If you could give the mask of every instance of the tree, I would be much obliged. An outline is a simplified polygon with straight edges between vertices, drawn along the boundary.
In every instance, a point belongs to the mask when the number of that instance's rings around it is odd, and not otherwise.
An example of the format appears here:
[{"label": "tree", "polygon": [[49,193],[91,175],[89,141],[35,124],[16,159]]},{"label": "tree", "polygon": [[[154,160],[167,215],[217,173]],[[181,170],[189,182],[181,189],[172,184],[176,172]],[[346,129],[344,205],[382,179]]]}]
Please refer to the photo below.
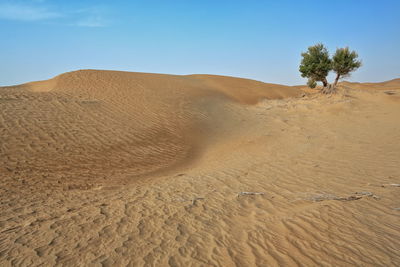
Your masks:
[{"label": "tree", "polygon": [[[311,88],[316,88],[316,82],[321,81],[323,85],[322,93],[329,94],[336,92],[336,86],[340,78],[347,76],[361,66],[361,61],[357,60],[358,54],[354,51],[350,51],[349,47],[342,48],[338,48],[332,59],[329,56],[328,51],[322,43],[309,47],[307,52],[302,53],[302,60],[299,69],[302,77],[308,78],[307,85]],[[332,69],[337,75],[333,84],[328,84],[326,77]]]},{"label": "tree", "polygon": [[[323,44],[317,44],[308,48],[308,51],[301,54],[303,58],[302,59],[299,69],[302,77],[306,77],[310,80],[315,82],[320,81],[322,82],[324,87],[328,87],[328,83],[326,78],[329,72],[332,68],[332,62],[329,56],[328,51]],[[309,84],[313,84],[312,82]]]},{"label": "tree", "polygon": [[355,71],[357,69],[361,66],[361,61],[357,61],[358,55],[355,51],[352,51],[347,47],[343,48],[338,48],[335,53],[333,57],[332,64],[332,68],[335,73],[336,73],[336,77],[333,86],[335,87],[337,84],[340,78],[347,76],[349,76],[351,72]]}]

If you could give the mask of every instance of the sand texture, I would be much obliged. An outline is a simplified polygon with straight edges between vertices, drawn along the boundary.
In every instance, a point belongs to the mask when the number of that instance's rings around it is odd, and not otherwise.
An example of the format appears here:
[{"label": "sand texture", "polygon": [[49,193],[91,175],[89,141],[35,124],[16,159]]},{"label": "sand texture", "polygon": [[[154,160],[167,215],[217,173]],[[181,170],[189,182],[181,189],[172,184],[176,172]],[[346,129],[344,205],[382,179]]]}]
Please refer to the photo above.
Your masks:
[{"label": "sand texture", "polygon": [[62,74],[50,80],[0,88],[0,266],[324,266],[400,266],[400,79],[383,83],[367,84],[342,82],[338,95],[324,96],[309,90],[230,77],[207,75],[190,75],[186,76],[106,71],[84,70]]}]

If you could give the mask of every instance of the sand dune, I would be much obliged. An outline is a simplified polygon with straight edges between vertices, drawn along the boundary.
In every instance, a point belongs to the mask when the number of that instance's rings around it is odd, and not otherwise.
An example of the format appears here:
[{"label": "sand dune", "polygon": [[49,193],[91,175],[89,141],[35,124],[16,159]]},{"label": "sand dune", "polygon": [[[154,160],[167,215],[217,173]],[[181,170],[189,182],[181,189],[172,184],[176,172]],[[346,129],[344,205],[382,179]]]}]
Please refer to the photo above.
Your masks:
[{"label": "sand dune", "polygon": [[342,83],[339,94],[330,97],[308,92],[304,98],[300,88],[265,83],[239,78],[209,75],[190,75],[186,76],[106,71],[84,70],[62,74],[50,80],[0,88],[0,150],[0,265],[30,266],[34,265],[177,266],[272,266],[283,265],[328,266],[400,266],[400,202],[399,198],[400,170],[400,79],[378,84]]},{"label": "sand dune", "polygon": [[[71,178],[82,179],[82,172],[88,175],[91,183],[93,178],[92,172],[100,173],[106,181],[110,173],[127,174],[137,176],[167,169],[193,160],[211,136],[216,136],[218,124],[228,124],[232,120],[227,105],[231,103],[255,103],[262,98],[279,98],[299,95],[298,91],[292,88],[278,85],[271,85],[249,80],[217,76],[180,76],[104,71],[85,70],[63,74],[47,81],[35,82],[3,90],[6,98],[15,99],[4,106],[6,115],[18,119],[5,118],[9,130],[4,138],[6,145],[4,149],[5,155],[13,155],[13,159],[4,159],[3,165],[25,161],[27,166],[53,175],[57,171],[74,173]],[[24,146],[31,139],[28,150],[13,153],[18,145]],[[227,91],[227,86],[233,91]]]},{"label": "sand dune", "polygon": [[384,82],[376,83],[366,83],[346,82],[342,82],[342,85],[357,89],[374,90],[398,90],[399,88],[400,82],[400,78],[395,79]]}]

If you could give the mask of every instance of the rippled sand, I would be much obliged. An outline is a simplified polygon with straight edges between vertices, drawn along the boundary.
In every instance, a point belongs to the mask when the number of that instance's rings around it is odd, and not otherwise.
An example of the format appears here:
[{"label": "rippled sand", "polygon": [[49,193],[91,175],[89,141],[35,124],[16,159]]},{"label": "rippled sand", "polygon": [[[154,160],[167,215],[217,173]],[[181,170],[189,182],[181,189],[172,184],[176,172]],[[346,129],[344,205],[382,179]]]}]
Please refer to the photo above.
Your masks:
[{"label": "rippled sand", "polygon": [[305,97],[301,88],[269,84],[239,78],[205,75],[178,76],[154,74],[86,70],[63,74],[51,80],[0,88],[0,265],[34,266],[38,265],[173,266],[264,266],[285,265],[324,266],[395,266],[400,264],[400,79],[378,84],[342,83],[339,94],[329,97],[308,91]]}]

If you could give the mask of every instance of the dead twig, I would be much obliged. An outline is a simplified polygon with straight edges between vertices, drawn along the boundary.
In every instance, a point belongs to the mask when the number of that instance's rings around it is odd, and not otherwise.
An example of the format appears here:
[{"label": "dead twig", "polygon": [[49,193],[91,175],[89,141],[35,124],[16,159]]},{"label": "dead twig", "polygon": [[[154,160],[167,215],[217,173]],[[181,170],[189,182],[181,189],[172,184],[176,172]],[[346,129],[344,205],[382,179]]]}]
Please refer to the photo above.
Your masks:
[{"label": "dead twig", "polygon": [[381,198],[371,192],[356,192],[353,194],[348,196],[342,197],[337,196],[332,194],[321,194],[311,197],[311,200],[315,202],[317,202],[329,200],[346,201],[350,201],[359,200],[365,197],[371,197],[375,199],[375,200],[379,200]]},{"label": "dead twig", "polygon": [[266,193],[262,192],[239,192],[237,196],[237,197],[245,195],[263,195]]},{"label": "dead twig", "polygon": [[343,197],[337,197],[332,200],[345,201],[351,201],[358,200],[362,198],[362,196],[355,196],[351,195],[353,196]]},{"label": "dead twig", "polygon": [[365,192],[357,192],[354,194],[361,196],[366,196],[374,198],[374,199],[379,200],[380,198],[380,197],[376,195],[371,192],[367,192],[363,191]]},{"label": "dead twig", "polygon": [[196,204],[197,200],[203,200],[206,198],[202,197],[196,197],[192,199],[192,203],[191,206],[194,206]]},{"label": "dead twig", "polygon": [[382,184],[382,187],[386,187],[391,186],[396,187],[400,187],[400,184]]}]

